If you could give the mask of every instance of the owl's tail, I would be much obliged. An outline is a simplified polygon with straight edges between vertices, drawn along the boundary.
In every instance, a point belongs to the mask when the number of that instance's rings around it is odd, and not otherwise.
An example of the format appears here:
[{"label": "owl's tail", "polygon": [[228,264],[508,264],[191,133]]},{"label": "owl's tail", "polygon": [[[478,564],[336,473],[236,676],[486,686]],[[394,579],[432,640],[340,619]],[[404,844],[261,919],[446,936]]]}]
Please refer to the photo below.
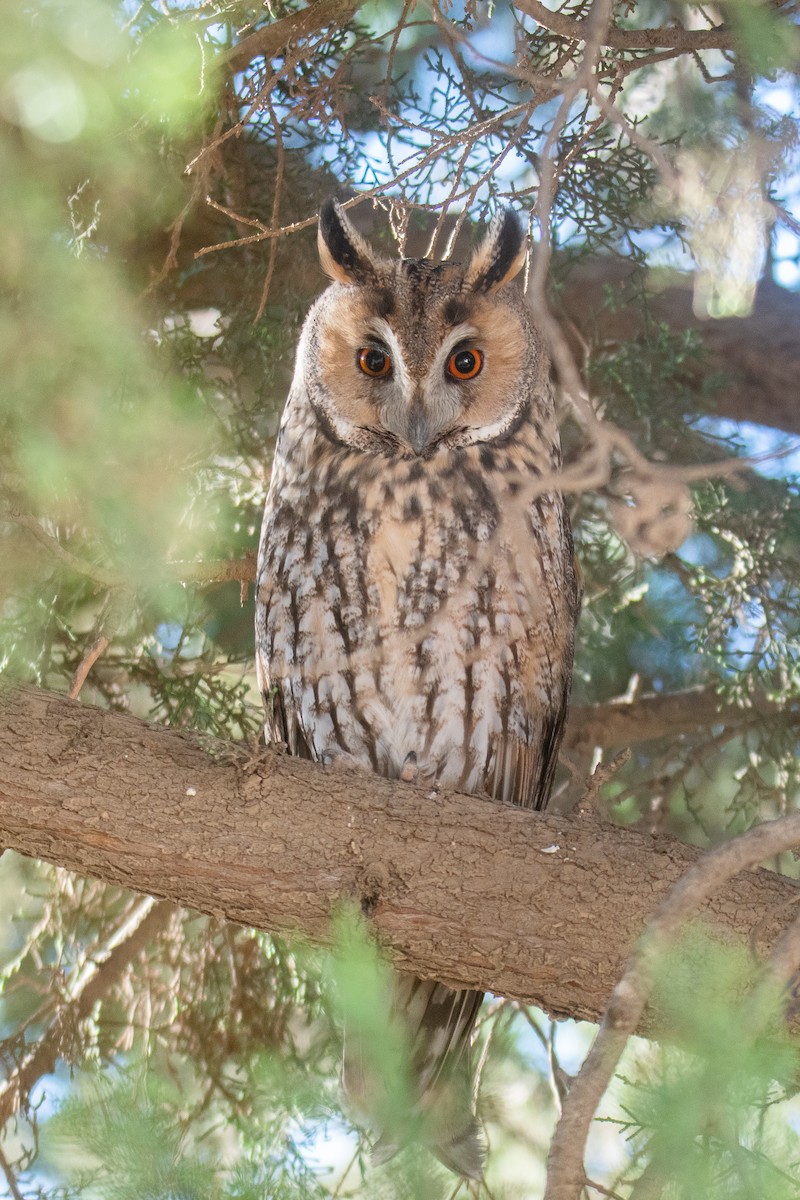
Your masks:
[{"label": "owl's tail", "polygon": [[346,1033],[342,1081],[347,1102],[381,1130],[373,1149],[372,1158],[377,1165],[388,1160],[409,1141],[422,1141],[443,1164],[461,1176],[477,1180],[482,1177],[484,1150],[479,1123],[473,1113],[470,1056],[471,1034],[484,993],[471,990],[453,990],[442,984],[405,974],[395,975],[392,1014],[398,1021],[410,1053],[410,1111],[399,1111],[391,1102],[390,1082],[381,1077],[381,1062],[376,1060],[375,1047],[368,1052]]}]

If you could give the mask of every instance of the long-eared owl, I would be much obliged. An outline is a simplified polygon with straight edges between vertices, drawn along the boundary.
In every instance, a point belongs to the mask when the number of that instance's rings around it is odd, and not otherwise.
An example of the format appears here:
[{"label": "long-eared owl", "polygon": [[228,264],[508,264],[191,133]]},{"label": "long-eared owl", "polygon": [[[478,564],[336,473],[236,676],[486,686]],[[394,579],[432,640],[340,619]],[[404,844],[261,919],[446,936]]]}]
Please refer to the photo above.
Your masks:
[{"label": "long-eared owl", "polygon": [[[311,308],[300,338],[294,377],[280,429],[259,549],[256,627],[257,668],[267,711],[267,738],[286,745],[290,753],[328,763],[357,764],[384,776],[490,796],[537,809],[547,803],[566,714],[579,596],[568,517],[552,478],[560,466],[560,446],[546,352],[513,278],[524,261],[524,234],[513,211],[500,212],[467,265],[380,257],[363,240],[336,201],[322,207],[318,235],[322,266],[333,281]],[[353,1105],[381,1117],[376,1158],[385,1159],[409,1136],[421,1137],[444,1163],[464,1176],[480,1178],[483,1148],[470,1100],[468,1042],[483,994],[398,974],[393,1005],[405,1024],[413,1067],[416,1119],[388,1117],[372,1072],[345,1032],[344,1091]]]}]

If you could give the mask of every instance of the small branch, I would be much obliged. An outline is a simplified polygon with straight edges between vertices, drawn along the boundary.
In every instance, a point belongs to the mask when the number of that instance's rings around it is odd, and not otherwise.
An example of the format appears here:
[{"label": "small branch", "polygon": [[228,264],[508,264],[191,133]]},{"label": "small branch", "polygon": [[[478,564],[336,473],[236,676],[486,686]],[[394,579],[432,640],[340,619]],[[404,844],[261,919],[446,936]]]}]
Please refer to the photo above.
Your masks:
[{"label": "small branch", "polygon": [[[673,887],[655,911],[640,942],[612,994],[595,1041],[567,1095],[548,1156],[548,1175],[544,1200],[578,1200],[585,1182],[584,1160],[586,1143],[597,1106],[610,1082],[628,1040],[640,1024],[651,988],[653,959],[678,936],[688,916],[735,876],[774,856],[800,844],[800,813],[759,825],[730,842],[708,853]],[[795,962],[800,945],[800,927],[793,926],[779,941],[775,950],[775,963],[783,974],[790,962]]]},{"label": "small branch", "polygon": [[77,699],[94,663],[103,654],[110,644],[109,638],[102,633],[88,649],[73,675],[68,693],[68,697],[73,700]]},{"label": "small branch", "polygon": [[19,1188],[11,1166],[8,1162],[1,1148],[0,1149],[0,1166],[6,1179],[9,1189],[9,1193],[13,1200],[25,1200]]},{"label": "small branch", "polygon": [[311,35],[329,26],[345,24],[351,20],[360,6],[361,0],[318,0],[301,11],[278,19],[251,34],[225,52],[222,57],[223,62],[233,73],[243,70],[257,57],[272,58],[291,42]]},{"label": "small branch", "polygon": [[23,1107],[35,1084],[44,1076],[52,1072],[65,1047],[65,1040],[91,1013],[95,1005],[107,995],[120,979],[137,954],[148,947],[165,928],[175,910],[168,902],[155,903],[148,897],[140,902],[122,926],[117,930],[83,973],[78,986],[66,1004],[62,1005],[32,1051],[10,1074],[7,1082],[0,1093],[0,1131],[14,1113]]},{"label": "small branch", "polygon": [[[604,32],[601,42],[602,47],[615,49],[634,50],[675,49],[686,52],[714,49],[731,50],[734,45],[730,31],[724,25],[706,30],[690,30],[680,27],[664,27],[641,30],[628,30],[611,25]],[[592,34],[591,19],[574,19],[551,10],[537,0],[514,0],[516,7],[534,19],[536,23],[557,35],[573,41],[586,41]]]},{"label": "small branch", "polygon": [[241,559],[219,560],[206,562],[174,561],[165,566],[171,577],[186,583],[190,582],[205,585],[233,581],[244,583],[254,583],[256,578],[256,558],[254,552]]},{"label": "small branch", "polygon": [[[94,564],[66,549],[56,537],[46,531],[34,515],[11,509],[7,519],[26,530],[60,562],[71,570],[92,580],[100,586],[115,589],[130,587],[130,580],[123,574]],[[241,559],[202,561],[175,561],[165,564],[162,569],[167,577],[186,583],[190,582],[202,585],[232,581],[243,583],[254,583],[256,576],[256,565],[255,554],[250,554]]]},{"label": "small branch", "polygon": [[62,545],[59,540],[44,529],[37,518],[31,514],[12,508],[7,515],[8,519],[31,534],[41,545],[45,546],[56,559],[75,572],[91,579],[101,586],[112,588],[120,586],[123,582],[120,576],[73,554]]},{"label": "small branch", "polygon": [[612,701],[604,704],[572,707],[563,746],[567,753],[591,752],[595,747],[607,749],[705,729],[717,724],[727,726],[749,726],[768,719],[777,718],[792,724],[800,724],[800,705],[790,699],[780,703],[760,693],[752,695],[747,706],[722,701],[713,687],[700,686],[665,695],[644,695],[632,701]]},{"label": "small branch", "polygon": [[[285,165],[285,149],[280,122],[277,118],[270,96],[265,94],[264,101],[272,123],[272,131],[276,148],[276,161],[272,211],[270,219],[271,226],[275,227],[279,225],[281,194]],[[278,239],[271,239],[269,245],[268,264],[261,295],[253,322],[256,324],[260,321],[266,306],[277,259]]]},{"label": "small branch", "polygon": [[609,763],[599,762],[595,768],[585,787],[584,792],[578,804],[578,811],[585,812],[593,807],[597,802],[601,788],[605,786],[630,759],[631,755],[631,748],[625,748]]}]

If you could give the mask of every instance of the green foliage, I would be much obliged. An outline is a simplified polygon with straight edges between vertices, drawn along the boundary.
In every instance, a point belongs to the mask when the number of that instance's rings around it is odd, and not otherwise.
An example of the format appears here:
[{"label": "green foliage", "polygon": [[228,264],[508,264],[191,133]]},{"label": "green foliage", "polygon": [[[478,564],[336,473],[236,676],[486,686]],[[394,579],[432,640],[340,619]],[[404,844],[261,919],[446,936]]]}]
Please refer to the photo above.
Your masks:
[{"label": "green foliage", "polygon": [[133,1067],[114,1082],[101,1075],[82,1076],[75,1090],[48,1125],[41,1165],[66,1187],[69,1195],[93,1200],[248,1200],[268,1196],[277,1200],[315,1200],[328,1194],[304,1162],[301,1145],[287,1137],[277,1140],[273,1152],[260,1155],[258,1161],[245,1158],[230,1166],[230,1138],[214,1137],[213,1129],[197,1139],[178,1116],[185,1102],[181,1081],[169,1081]]},{"label": "green foliage", "polygon": [[92,560],[109,563],[140,587],[157,577],[189,501],[194,463],[209,451],[202,404],[147,331],[148,314],[138,298],[139,282],[124,261],[137,242],[173,216],[181,198],[175,138],[202,124],[213,90],[213,73],[199,86],[200,50],[194,37],[164,21],[137,45],[118,26],[114,5],[71,2],[43,6],[35,15],[24,5],[8,12],[0,52],[5,123],[0,127],[0,209],[11,217],[0,272],[0,291],[6,299],[0,320],[0,367],[4,381],[0,412],[0,466],[13,507],[47,515],[50,521],[92,530]]},{"label": "green foliage", "polygon": [[745,0],[732,0],[727,11],[730,22],[737,35],[745,59],[754,75],[773,78],[780,69],[791,68],[795,65],[800,54],[800,32],[797,27],[781,20],[779,15],[768,4],[750,3]]},{"label": "green foliage", "polygon": [[688,928],[679,943],[658,957],[651,1005],[660,1040],[638,1056],[619,1103],[625,1115],[619,1122],[652,1175],[661,1180],[668,1200],[693,1200],[699,1194],[711,1200],[786,1200],[800,1188],[800,1160],[797,1153],[798,1104],[792,1098],[799,1059],[797,1044],[786,1035],[782,1020],[784,998],[777,986],[756,986],[758,977],[750,952],[722,945],[706,929]]}]

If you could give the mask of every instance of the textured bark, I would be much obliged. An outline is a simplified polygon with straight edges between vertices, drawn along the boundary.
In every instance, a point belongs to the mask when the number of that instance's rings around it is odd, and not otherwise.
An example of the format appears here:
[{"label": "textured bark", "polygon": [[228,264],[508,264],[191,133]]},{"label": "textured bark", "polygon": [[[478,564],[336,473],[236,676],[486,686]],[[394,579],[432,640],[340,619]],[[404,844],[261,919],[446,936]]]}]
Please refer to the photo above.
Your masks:
[{"label": "textured bark", "polygon": [[[221,745],[211,748],[194,735],[168,730],[32,689],[5,688],[0,693],[0,843],[17,851],[242,923],[326,940],[332,911],[347,899],[367,911],[396,962],[418,973],[535,1002],[555,1014],[598,1020],[634,941],[662,895],[700,855],[694,848],[600,823],[590,814],[570,818],[527,812],[474,797],[434,793],[360,773],[332,771],[271,752],[249,759]],[[800,898],[798,885],[765,870],[742,874],[699,911],[724,935],[771,948]]]}]

